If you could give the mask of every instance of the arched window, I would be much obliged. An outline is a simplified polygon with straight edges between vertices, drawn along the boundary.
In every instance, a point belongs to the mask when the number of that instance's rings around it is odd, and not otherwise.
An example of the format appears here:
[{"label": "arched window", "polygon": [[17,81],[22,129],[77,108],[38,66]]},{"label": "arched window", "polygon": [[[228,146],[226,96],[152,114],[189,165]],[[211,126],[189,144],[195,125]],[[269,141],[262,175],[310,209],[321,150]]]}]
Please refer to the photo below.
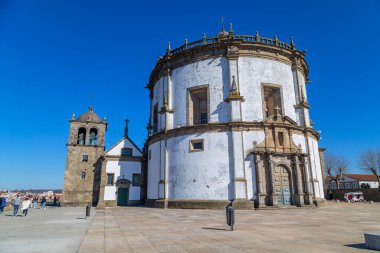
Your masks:
[{"label": "arched window", "polygon": [[89,140],[89,144],[92,145],[97,145],[98,135],[98,130],[95,128],[91,128],[90,131]]},{"label": "arched window", "polygon": [[86,128],[82,127],[80,129],[79,127],[78,136],[77,144],[82,145],[86,144],[85,143],[86,137]]},{"label": "arched window", "polygon": [[81,174],[81,178],[84,179],[86,178],[86,172],[83,171]]}]

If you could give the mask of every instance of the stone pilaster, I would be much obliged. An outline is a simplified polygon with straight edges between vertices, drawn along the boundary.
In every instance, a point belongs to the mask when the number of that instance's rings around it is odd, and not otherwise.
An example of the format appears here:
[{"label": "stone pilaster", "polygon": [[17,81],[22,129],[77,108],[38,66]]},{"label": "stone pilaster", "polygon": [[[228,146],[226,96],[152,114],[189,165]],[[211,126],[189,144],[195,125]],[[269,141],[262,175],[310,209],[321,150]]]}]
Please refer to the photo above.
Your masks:
[{"label": "stone pilaster", "polygon": [[105,207],[105,188],[107,181],[106,169],[107,159],[104,157],[102,157],[101,172],[100,181],[99,200],[98,204],[96,208],[99,209],[104,209]]},{"label": "stone pilaster", "polygon": [[255,164],[256,171],[257,193],[257,201],[256,201],[258,209],[259,208],[265,206],[266,191],[264,189],[263,176],[265,177],[264,165],[264,161],[261,159],[261,155],[259,154],[254,154]]},{"label": "stone pilaster", "polygon": [[294,154],[293,159],[293,164],[295,168],[296,173],[297,187],[297,192],[295,195],[296,199],[295,200],[295,204],[300,207],[304,205],[304,197],[302,181],[302,173],[300,168],[298,156]]}]

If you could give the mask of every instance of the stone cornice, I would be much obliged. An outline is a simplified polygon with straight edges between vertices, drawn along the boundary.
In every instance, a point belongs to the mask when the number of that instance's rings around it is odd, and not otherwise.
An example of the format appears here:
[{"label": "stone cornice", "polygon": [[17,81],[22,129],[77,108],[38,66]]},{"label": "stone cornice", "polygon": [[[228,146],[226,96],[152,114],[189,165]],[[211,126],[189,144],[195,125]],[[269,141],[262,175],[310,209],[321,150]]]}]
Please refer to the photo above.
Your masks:
[{"label": "stone cornice", "polygon": [[116,155],[105,155],[104,158],[108,161],[126,161],[139,162],[143,159],[140,157],[131,157]]},{"label": "stone cornice", "polygon": [[147,140],[147,144],[150,145],[158,141],[167,139],[172,138],[178,136],[200,133],[216,132],[231,131],[264,131],[268,127],[286,128],[290,130],[292,134],[304,135],[305,133],[309,136],[311,136],[317,140],[319,140],[320,136],[318,132],[313,128],[297,126],[279,122],[230,122],[228,123],[213,123],[191,126],[185,126],[178,128],[171,129],[166,131],[162,131],[154,134]]},{"label": "stone cornice", "polygon": [[281,42],[277,39],[263,38],[258,36],[234,35],[227,38],[214,37],[205,39],[186,44],[176,49],[171,50],[169,49],[164,57],[160,57],[151,74],[147,88],[152,89],[157,81],[163,76],[168,74],[168,70],[173,70],[180,67],[194,62],[217,57],[226,57],[236,59],[241,56],[250,56],[274,60],[285,63],[301,71],[305,76],[306,81],[308,78],[308,66],[305,57],[305,53],[295,49],[294,45]]}]

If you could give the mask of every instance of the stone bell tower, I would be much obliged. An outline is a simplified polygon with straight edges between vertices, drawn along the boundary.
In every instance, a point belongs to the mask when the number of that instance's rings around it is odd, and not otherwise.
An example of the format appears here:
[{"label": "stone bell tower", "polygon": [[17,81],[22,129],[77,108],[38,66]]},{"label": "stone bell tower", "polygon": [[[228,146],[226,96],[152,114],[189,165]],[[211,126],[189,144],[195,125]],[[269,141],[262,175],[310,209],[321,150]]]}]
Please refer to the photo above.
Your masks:
[{"label": "stone bell tower", "polygon": [[69,122],[70,122],[70,129],[67,147],[67,157],[64,181],[64,185],[62,199],[62,204],[68,206],[78,206],[90,204],[96,205],[99,197],[100,177],[101,164],[100,157],[103,152],[105,147],[104,142],[107,126],[106,117],[102,121],[94,111],[92,106],[90,106],[88,111],[76,119],[74,112]]}]

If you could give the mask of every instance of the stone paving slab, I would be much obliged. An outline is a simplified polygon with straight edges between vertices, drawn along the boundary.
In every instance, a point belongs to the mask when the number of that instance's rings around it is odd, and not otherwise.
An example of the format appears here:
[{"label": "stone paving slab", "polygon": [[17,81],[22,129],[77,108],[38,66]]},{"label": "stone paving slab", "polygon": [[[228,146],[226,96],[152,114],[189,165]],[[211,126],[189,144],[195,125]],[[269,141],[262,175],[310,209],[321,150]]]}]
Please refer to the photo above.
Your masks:
[{"label": "stone paving slab", "polygon": [[60,208],[48,207],[44,210],[38,209],[29,209],[27,217],[19,216],[9,216],[11,212],[8,211],[0,215],[0,253],[32,253],[37,252],[72,253],[77,252],[95,214],[95,209],[91,209],[92,216],[85,220],[85,208],[68,208],[62,207]]},{"label": "stone paving slab", "polygon": [[225,224],[225,211],[221,210],[158,209],[142,207],[111,208],[97,212],[95,217],[79,249],[79,253],[96,252],[196,252],[316,252],[372,252],[365,248],[363,232],[375,232],[380,231],[380,204],[349,203],[333,203],[329,202],[326,208],[251,210],[237,210],[235,231],[230,231]]}]

